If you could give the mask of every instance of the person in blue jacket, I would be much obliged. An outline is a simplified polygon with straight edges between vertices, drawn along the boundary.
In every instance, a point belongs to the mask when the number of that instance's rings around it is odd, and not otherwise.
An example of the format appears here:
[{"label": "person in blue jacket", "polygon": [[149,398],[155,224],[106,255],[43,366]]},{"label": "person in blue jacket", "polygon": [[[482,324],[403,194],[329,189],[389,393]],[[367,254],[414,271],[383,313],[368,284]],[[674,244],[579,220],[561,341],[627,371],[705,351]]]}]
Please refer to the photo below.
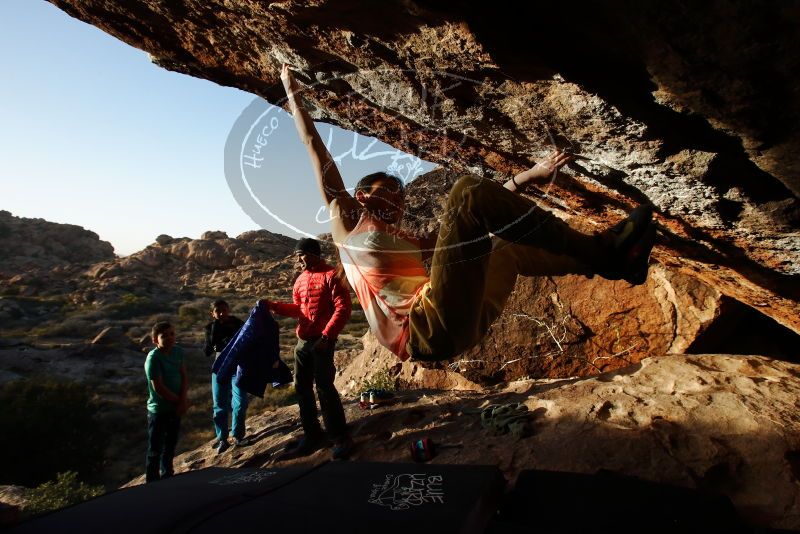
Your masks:
[{"label": "person in blue jacket", "polygon": [[[226,451],[230,445],[228,439],[229,431],[228,426],[229,414],[233,414],[230,432],[233,438],[233,446],[245,445],[245,426],[248,397],[246,392],[237,387],[232,376],[221,380],[216,373],[212,373],[211,381],[212,385],[213,415],[212,419],[214,424],[216,438],[212,446],[220,454]],[[211,315],[213,320],[205,326],[205,342],[204,351],[206,355],[216,359],[230,341],[244,324],[242,320],[230,314],[230,308],[226,300],[216,300],[211,307]]]}]

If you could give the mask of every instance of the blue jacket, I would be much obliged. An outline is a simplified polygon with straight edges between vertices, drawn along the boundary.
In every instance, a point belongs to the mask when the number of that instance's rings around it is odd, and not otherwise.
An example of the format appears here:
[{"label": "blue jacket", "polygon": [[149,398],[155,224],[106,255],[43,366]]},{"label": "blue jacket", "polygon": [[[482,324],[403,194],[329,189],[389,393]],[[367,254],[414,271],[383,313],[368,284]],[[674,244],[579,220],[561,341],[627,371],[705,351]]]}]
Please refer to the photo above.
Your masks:
[{"label": "blue jacket", "polygon": [[[292,382],[292,373],[280,358],[279,337],[279,327],[266,306],[259,303],[252,310],[248,318],[235,336],[227,344],[214,363],[212,370],[220,378],[230,377],[236,374],[235,383],[237,387],[251,394],[262,397],[268,384],[279,385]],[[273,367],[278,361],[278,368]]]}]

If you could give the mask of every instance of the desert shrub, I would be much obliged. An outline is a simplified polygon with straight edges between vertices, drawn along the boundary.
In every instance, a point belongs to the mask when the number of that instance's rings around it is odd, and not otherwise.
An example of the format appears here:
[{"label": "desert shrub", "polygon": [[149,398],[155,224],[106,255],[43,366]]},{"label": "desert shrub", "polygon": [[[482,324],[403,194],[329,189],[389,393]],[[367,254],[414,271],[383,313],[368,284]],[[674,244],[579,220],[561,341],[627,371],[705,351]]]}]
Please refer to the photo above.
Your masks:
[{"label": "desert shrub", "polygon": [[203,303],[192,302],[194,303],[190,303],[184,304],[179,307],[178,314],[180,318],[194,319],[198,318],[203,319],[210,315],[208,311],[208,307]]},{"label": "desert shrub", "polygon": [[179,319],[182,325],[188,326],[203,322],[210,319],[208,308],[205,302],[194,302],[181,305],[178,311]]},{"label": "desert shrub", "polygon": [[92,322],[85,319],[77,318],[68,318],[60,322],[51,322],[31,330],[32,334],[42,337],[75,337],[82,338],[91,337],[97,333],[97,326]]},{"label": "desert shrub", "polygon": [[17,285],[10,285],[6,286],[2,286],[2,295],[5,296],[14,296],[18,295],[20,291],[20,287]]},{"label": "desert shrub", "polygon": [[44,483],[28,491],[26,495],[27,501],[24,513],[33,515],[55,510],[79,503],[104,493],[104,488],[100,486],[92,486],[85,484],[78,480],[78,474],[73,471],[57,473],[56,479]]},{"label": "desert shrub", "polygon": [[0,428],[4,429],[0,436],[0,484],[16,484],[32,486],[51,479],[59,472],[76,471],[86,476],[92,474],[101,467],[105,446],[107,442],[107,432],[97,421],[98,406],[92,399],[86,386],[75,383],[25,379],[8,383],[0,387]]},{"label": "desert shrub", "polygon": [[360,393],[372,389],[380,389],[388,391],[394,391],[396,387],[395,379],[392,375],[391,371],[387,366],[377,372],[361,381],[361,383],[357,391]]},{"label": "desert shrub", "polygon": [[136,304],[140,304],[149,300],[149,297],[138,295],[131,293],[126,293],[120,296],[120,302],[130,305]]},{"label": "desert shrub", "polygon": [[107,319],[124,319],[168,311],[170,309],[170,305],[164,302],[155,300],[152,297],[144,295],[137,295],[130,293],[126,293],[121,296],[118,302],[104,306],[103,311]]}]

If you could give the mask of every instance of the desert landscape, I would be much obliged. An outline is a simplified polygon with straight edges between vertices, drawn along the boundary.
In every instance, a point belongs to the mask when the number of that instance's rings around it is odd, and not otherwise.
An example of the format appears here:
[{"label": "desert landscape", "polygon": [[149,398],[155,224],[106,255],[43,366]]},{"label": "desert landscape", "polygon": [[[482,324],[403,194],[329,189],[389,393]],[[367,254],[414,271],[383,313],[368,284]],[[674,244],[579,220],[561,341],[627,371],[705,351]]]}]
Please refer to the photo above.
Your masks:
[{"label": "desert landscape", "polygon": [[[620,220],[634,205],[653,204],[658,236],[644,285],[578,276],[518,278],[509,302],[482,342],[453,360],[433,364],[399,360],[375,340],[353,293],[354,313],[338,342],[336,380],[356,447],[352,461],[409,462],[408,443],[426,436],[445,446],[432,463],[498,465],[510,486],[524,468],[593,473],[601,470],[725,494],[750,526],[800,530],[800,214],[797,152],[800,136],[798,9],[792,3],[602,3],[491,7],[473,2],[451,6],[436,2],[252,2],[237,0],[207,4],[142,0],[122,6],[113,0],[50,0],[63,11],[147,52],[157,66],[247,91],[277,105],[286,104],[279,77],[282,63],[292,64],[314,119],[372,136],[440,166],[407,184],[403,229],[422,237],[438,232],[448,190],[465,173],[503,182],[557,147],[576,156],[546,187],[527,191],[528,197],[577,229],[590,233]],[[142,368],[153,322],[169,318],[187,352],[191,403],[175,464],[178,473],[215,466],[245,468],[317,465],[330,460],[327,448],[303,459],[282,459],[281,451],[301,434],[292,388],[274,389],[251,405],[247,427],[252,443],[219,455],[211,447],[209,363],[200,348],[212,300],[226,298],[234,314],[244,319],[257,299],[288,300],[296,275],[292,238],[258,228],[233,237],[211,227],[197,239],[159,235],[143,250],[121,257],[91,229],[1,213],[0,222],[0,383],[7,398],[46,394],[48,388],[73,387],[63,398],[84,406],[103,433],[75,467],[50,460],[57,436],[33,440],[41,453],[21,457],[13,447],[27,436],[15,434],[7,445],[19,475],[0,490],[4,502],[25,506],[25,489],[52,479],[62,467],[107,490],[143,483],[145,382]],[[491,428],[480,418],[488,406],[511,403],[524,406],[516,428]],[[359,406],[359,393],[377,387],[393,392],[392,402],[370,409]],[[295,320],[280,318],[282,358],[290,364]],[[569,26],[536,24],[535,46],[529,37],[530,20],[569,20]],[[32,427],[58,427],[45,406]],[[327,259],[338,261],[329,235],[321,235]]]}]

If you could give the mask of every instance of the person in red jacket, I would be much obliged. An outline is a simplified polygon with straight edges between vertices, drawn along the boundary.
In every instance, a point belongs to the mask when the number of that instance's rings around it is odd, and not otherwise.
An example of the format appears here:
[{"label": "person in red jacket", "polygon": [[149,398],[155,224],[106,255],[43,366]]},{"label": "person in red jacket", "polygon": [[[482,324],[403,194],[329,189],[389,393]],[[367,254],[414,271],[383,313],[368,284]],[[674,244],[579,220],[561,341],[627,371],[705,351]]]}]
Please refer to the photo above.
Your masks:
[{"label": "person in red jacket", "polygon": [[315,239],[303,238],[297,244],[294,252],[303,271],[296,280],[293,289],[293,303],[268,302],[269,308],[276,314],[298,318],[299,322],[296,331],[298,341],[295,351],[295,386],[299,401],[301,423],[304,431],[304,437],[290,447],[289,454],[299,456],[311,454],[322,446],[324,438],[317,416],[317,408],[313,390],[315,382],[327,434],[334,440],[333,459],[342,459],[348,456],[354,445],[347,432],[345,416],[339,395],[334,385],[335,369],[333,360],[336,341],[340,332],[350,318],[352,305],[349,290],[336,275],[336,270],[322,259],[319,243]]}]

